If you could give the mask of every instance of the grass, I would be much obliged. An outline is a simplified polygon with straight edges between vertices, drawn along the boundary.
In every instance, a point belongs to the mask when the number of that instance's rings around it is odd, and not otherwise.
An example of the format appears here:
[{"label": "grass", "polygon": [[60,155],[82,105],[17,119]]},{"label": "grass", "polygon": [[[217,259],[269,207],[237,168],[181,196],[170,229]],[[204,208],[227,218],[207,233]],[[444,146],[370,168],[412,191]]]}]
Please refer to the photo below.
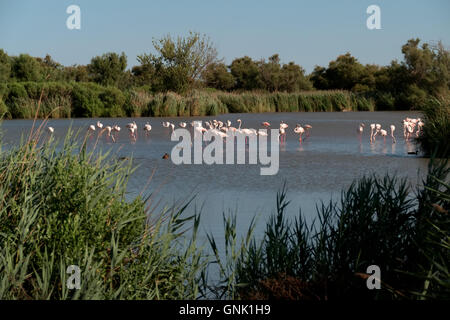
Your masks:
[{"label": "grass", "polygon": [[[86,149],[85,138],[70,131],[62,144],[43,134],[40,125],[18,147],[0,152],[0,299],[192,299],[205,298],[234,299],[289,299],[312,300],[353,299],[446,299],[450,298],[449,271],[449,226],[450,194],[448,178],[450,169],[447,160],[431,160],[427,175],[419,186],[414,188],[395,176],[376,176],[362,177],[341,193],[340,201],[318,204],[317,220],[309,225],[301,213],[293,222],[285,216],[289,203],[285,186],[276,196],[276,213],[267,222],[262,240],[254,235],[255,221],[251,222],[245,236],[237,235],[236,216],[224,216],[224,252],[219,251],[218,239],[208,234],[212,255],[207,254],[197,240],[200,215],[185,216],[189,202],[156,212],[151,209],[151,195],[145,199],[139,196],[130,201],[125,200],[127,182],[133,171],[132,160],[118,161],[110,154]],[[367,290],[367,267],[374,264],[381,268],[382,290]],[[66,271],[71,264],[81,268],[81,290],[69,290],[66,285],[69,276]],[[212,281],[209,271],[214,266],[218,268],[219,281]]]},{"label": "grass", "polygon": [[425,117],[424,120],[425,126],[424,126],[422,135],[417,139],[422,149],[426,155],[430,156],[433,154],[437,157],[447,158],[450,157],[450,147],[447,145],[450,140],[450,95],[445,95],[438,98],[431,97],[422,109]]},{"label": "grass", "polygon": [[105,87],[94,83],[24,82],[11,82],[3,85],[0,89],[0,115],[7,119],[31,119],[35,117],[38,101],[42,101],[37,117],[43,118],[50,113],[50,118],[91,117],[133,117],[148,116],[159,117],[168,116],[172,117],[181,116],[209,116],[228,113],[294,112],[360,111],[375,111],[375,100],[359,94],[338,90],[289,93],[280,92],[270,93],[261,91],[243,92],[228,92],[205,90],[195,90],[183,95],[172,92],[158,93],[150,93],[146,88],[135,88],[123,91],[113,87]]},{"label": "grass", "polygon": [[[206,264],[202,251],[196,244],[196,236],[199,220],[198,216],[186,217],[183,213],[186,206],[167,208],[162,212],[155,213],[150,210],[145,199],[137,197],[131,202],[125,201],[127,181],[133,170],[129,161],[113,161],[109,155],[86,150],[86,146],[78,143],[77,134],[69,133],[59,150],[55,141],[39,136],[39,128],[35,134],[16,148],[0,154],[0,299],[193,299],[199,296],[199,280]],[[68,290],[66,284],[69,275],[65,272],[70,264],[81,267],[81,290]],[[191,237],[183,235],[187,228],[192,228]]]},{"label": "grass", "polygon": [[[250,233],[242,241],[238,251],[235,242],[226,240],[227,250],[233,254],[222,257],[216,254],[215,264],[234,266],[227,272],[222,272],[221,282],[237,297],[243,299],[279,299],[312,300],[361,299],[366,300],[381,299],[385,300],[410,299],[448,299],[450,292],[448,272],[449,262],[449,219],[448,212],[450,208],[448,176],[450,169],[447,161],[431,161],[428,175],[416,191],[406,184],[406,180],[390,176],[380,177],[374,176],[364,177],[354,182],[347,190],[343,191],[339,202],[323,203],[317,206],[317,221],[307,225],[302,213],[293,222],[286,218],[285,211],[288,204],[285,187],[278,193],[276,211],[267,223],[263,239],[259,242]],[[366,272],[369,265],[378,265],[381,270],[382,290],[368,290],[366,284],[368,276]],[[224,286],[217,286],[215,292],[221,297]],[[216,248],[214,237],[210,235],[209,239],[212,249]],[[230,222],[225,219],[225,229],[229,230]]]}]

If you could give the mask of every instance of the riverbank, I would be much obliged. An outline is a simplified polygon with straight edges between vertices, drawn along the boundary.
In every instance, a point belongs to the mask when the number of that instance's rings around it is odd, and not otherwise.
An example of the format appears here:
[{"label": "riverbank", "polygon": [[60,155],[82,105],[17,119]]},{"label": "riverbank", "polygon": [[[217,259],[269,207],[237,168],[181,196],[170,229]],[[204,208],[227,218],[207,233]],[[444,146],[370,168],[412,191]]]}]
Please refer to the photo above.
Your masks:
[{"label": "riverbank", "polygon": [[341,90],[314,91],[291,93],[247,92],[233,93],[214,90],[195,90],[183,95],[171,92],[153,94],[142,88],[136,88],[122,91],[115,87],[105,87],[94,83],[60,82],[14,82],[0,85],[0,112],[4,119],[33,119],[37,112],[38,118],[114,117],[139,117],[148,116],[157,117],[172,116],[211,116],[230,113],[292,112],[358,111],[375,111],[375,105],[374,100],[363,95]]}]

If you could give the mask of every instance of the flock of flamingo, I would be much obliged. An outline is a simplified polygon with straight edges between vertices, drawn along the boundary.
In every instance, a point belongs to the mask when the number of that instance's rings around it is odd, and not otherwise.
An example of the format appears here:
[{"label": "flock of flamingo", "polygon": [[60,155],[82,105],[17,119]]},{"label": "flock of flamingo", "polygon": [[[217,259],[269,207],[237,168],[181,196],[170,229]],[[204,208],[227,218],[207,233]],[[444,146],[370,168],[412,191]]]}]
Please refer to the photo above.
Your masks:
[{"label": "flock of flamingo", "polygon": [[[242,124],[241,119],[236,119],[239,124],[237,128],[233,126],[230,120],[223,122],[215,119],[211,121],[205,121],[205,126],[204,128],[201,121],[192,121],[190,124],[194,131],[202,134],[209,130],[212,134],[222,138],[226,138],[231,137],[239,132],[247,136],[268,136],[267,130],[272,126],[269,122],[262,122],[259,130],[251,128],[241,128]],[[417,137],[421,134],[424,123],[420,118],[408,118],[402,119],[403,127],[403,135],[406,141],[413,136]],[[104,126],[99,120],[98,123],[89,125],[88,132],[91,134],[97,130],[99,137],[106,131],[106,140],[110,139],[116,143],[117,136],[121,129],[117,124]],[[388,134],[387,130],[383,129],[381,125],[373,122],[370,126],[370,143],[375,142],[378,135],[382,136],[385,142]],[[303,135],[305,133],[305,138],[309,137],[312,126],[308,124],[303,125],[297,124],[292,131],[299,136],[300,144],[304,140]],[[138,127],[135,121],[126,125],[131,140],[136,142],[137,138]],[[278,133],[281,144],[286,141],[286,133],[288,124],[280,121]],[[168,121],[163,121],[161,125],[165,128],[170,128],[172,133],[174,132],[176,125]],[[148,137],[153,127],[147,122],[143,127],[144,134]],[[394,134],[395,128],[395,124],[390,125],[390,136],[392,139],[392,143],[396,143],[396,139]],[[365,123],[360,123],[357,129],[360,141],[365,127]],[[179,122],[178,127],[183,128],[189,127],[187,122]],[[48,125],[47,129],[50,134],[54,134],[54,128]]]}]

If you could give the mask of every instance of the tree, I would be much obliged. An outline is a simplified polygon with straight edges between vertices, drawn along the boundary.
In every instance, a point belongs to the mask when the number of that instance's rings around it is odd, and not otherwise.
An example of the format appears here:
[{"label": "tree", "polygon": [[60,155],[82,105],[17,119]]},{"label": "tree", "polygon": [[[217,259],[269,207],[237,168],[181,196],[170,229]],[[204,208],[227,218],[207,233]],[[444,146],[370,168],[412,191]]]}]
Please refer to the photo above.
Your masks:
[{"label": "tree", "polygon": [[91,78],[96,82],[103,85],[117,85],[123,75],[127,65],[127,59],[126,55],[122,52],[120,56],[116,53],[106,53],[101,56],[97,56],[91,59],[91,62],[88,66],[88,71]]},{"label": "tree", "polygon": [[310,77],[311,81],[312,81],[315,88],[321,90],[325,90],[329,89],[328,78],[327,80],[326,73],[326,68],[319,66],[315,66],[315,67]]},{"label": "tree", "polygon": [[283,91],[291,92],[295,92],[305,90],[312,90],[313,88],[312,84],[304,75],[305,71],[302,67],[298,65],[293,62],[288,63],[290,64],[284,64],[281,70],[280,75],[280,82],[279,89]]},{"label": "tree", "polygon": [[263,60],[259,63],[260,73],[260,78],[263,85],[263,89],[273,92],[273,91],[277,91],[280,89],[281,73],[281,68],[279,54],[275,54],[270,57],[267,63]]},{"label": "tree", "polygon": [[223,63],[213,63],[208,65],[204,71],[202,77],[206,86],[214,88],[221,90],[229,90],[233,88],[235,84],[234,78],[232,74],[228,71],[226,65]]},{"label": "tree", "polygon": [[4,49],[0,49],[0,82],[5,82],[9,80],[11,73],[11,64],[10,57],[2,50]]},{"label": "tree", "polygon": [[138,61],[141,63],[142,69],[135,69],[135,74],[151,74],[159,80],[153,82],[157,90],[183,92],[192,89],[200,78],[207,66],[217,61],[217,51],[209,38],[204,35],[202,36],[198,33],[190,32],[189,37],[178,37],[175,39],[168,35],[158,40],[154,40],[153,44],[157,54],[145,54],[138,56]]},{"label": "tree", "polygon": [[236,82],[236,89],[249,90],[260,89],[262,86],[262,82],[260,78],[260,72],[257,64],[249,57],[245,55],[245,57],[234,59],[230,67],[231,72]]},{"label": "tree", "polygon": [[13,57],[13,63],[12,67],[13,73],[14,78],[19,81],[39,81],[43,79],[43,75],[40,64],[36,59],[32,57],[27,54],[21,54],[17,57]]}]

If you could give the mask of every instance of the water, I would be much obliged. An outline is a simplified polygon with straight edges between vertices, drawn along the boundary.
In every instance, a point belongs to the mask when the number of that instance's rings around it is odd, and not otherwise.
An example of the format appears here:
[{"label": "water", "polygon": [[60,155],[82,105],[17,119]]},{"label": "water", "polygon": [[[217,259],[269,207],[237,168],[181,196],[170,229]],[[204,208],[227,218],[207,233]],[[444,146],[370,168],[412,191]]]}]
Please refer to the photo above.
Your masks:
[{"label": "water", "polygon": [[[406,143],[403,138],[401,120],[406,117],[417,117],[421,115],[411,112],[341,112],[337,113],[274,113],[252,114],[230,114],[212,117],[178,118],[135,118],[138,126],[138,140],[131,144],[125,125],[134,119],[72,119],[50,120],[49,125],[55,128],[55,137],[62,138],[71,124],[74,129],[80,128],[84,131],[98,120],[107,125],[119,124],[122,128],[116,143],[100,139],[97,146],[105,151],[111,149],[119,157],[133,157],[135,165],[139,166],[130,180],[128,190],[130,199],[143,191],[153,193],[152,199],[157,208],[196,196],[186,212],[193,213],[202,208],[200,240],[205,240],[205,232],[211,232],[220,240],[223,235],[222,213],[236,212],[238,234],[244,235],[254,214],[258,216],[256,235],[262,234],[269,215],[276,211],[276,194],[286,181],[290,203],[286,213],[291,216],[298,215],[300,206],[304,215],[309,222],[316,217],[315,205],[321,201],[327,202],[332,198],[337,200],[342,189],[346,188],[356,179],[366,174],[396,173],[402,177],[407,177],[411,184],[416,184],[426,171],[427,160],[407,153],[416,150],[414,143]],[[259,128],[262,121],[269,121],[275,129],[282,120],[289,124],[286,143],[280,147],[280,165],[278,174],[273,176],[260,176],[260,165],[174,165],[171,160],[161,159],[165,152],[170,154],[175,142],[170,141],[170,129],[162,128],[161,121],[170,121],[177,124],[181,121],[206,120],[218,119],[222,121],[231,120],[235,127],[237,118],[242,119],[242,127]],[[7,148],[19,142],[21,135],[26,135],[32,125],[32,120],[9,120],[2,123],[3,146]],[[397,143],[393,144],[388,136],[385,143],[380,136],[374,144],[369,143],[370,123],[379,123],[387,130],[392,123],[396,126]],[[312,125],[311,136],[300,145],[296,134],[292,131],[296,123]],[[366,124],[361,144],[355,130],[361,122]],[[152,126],[150,137],[146,138],[141,128],[148,120]],[[89,142],[94,145],[95,138]]]}]

